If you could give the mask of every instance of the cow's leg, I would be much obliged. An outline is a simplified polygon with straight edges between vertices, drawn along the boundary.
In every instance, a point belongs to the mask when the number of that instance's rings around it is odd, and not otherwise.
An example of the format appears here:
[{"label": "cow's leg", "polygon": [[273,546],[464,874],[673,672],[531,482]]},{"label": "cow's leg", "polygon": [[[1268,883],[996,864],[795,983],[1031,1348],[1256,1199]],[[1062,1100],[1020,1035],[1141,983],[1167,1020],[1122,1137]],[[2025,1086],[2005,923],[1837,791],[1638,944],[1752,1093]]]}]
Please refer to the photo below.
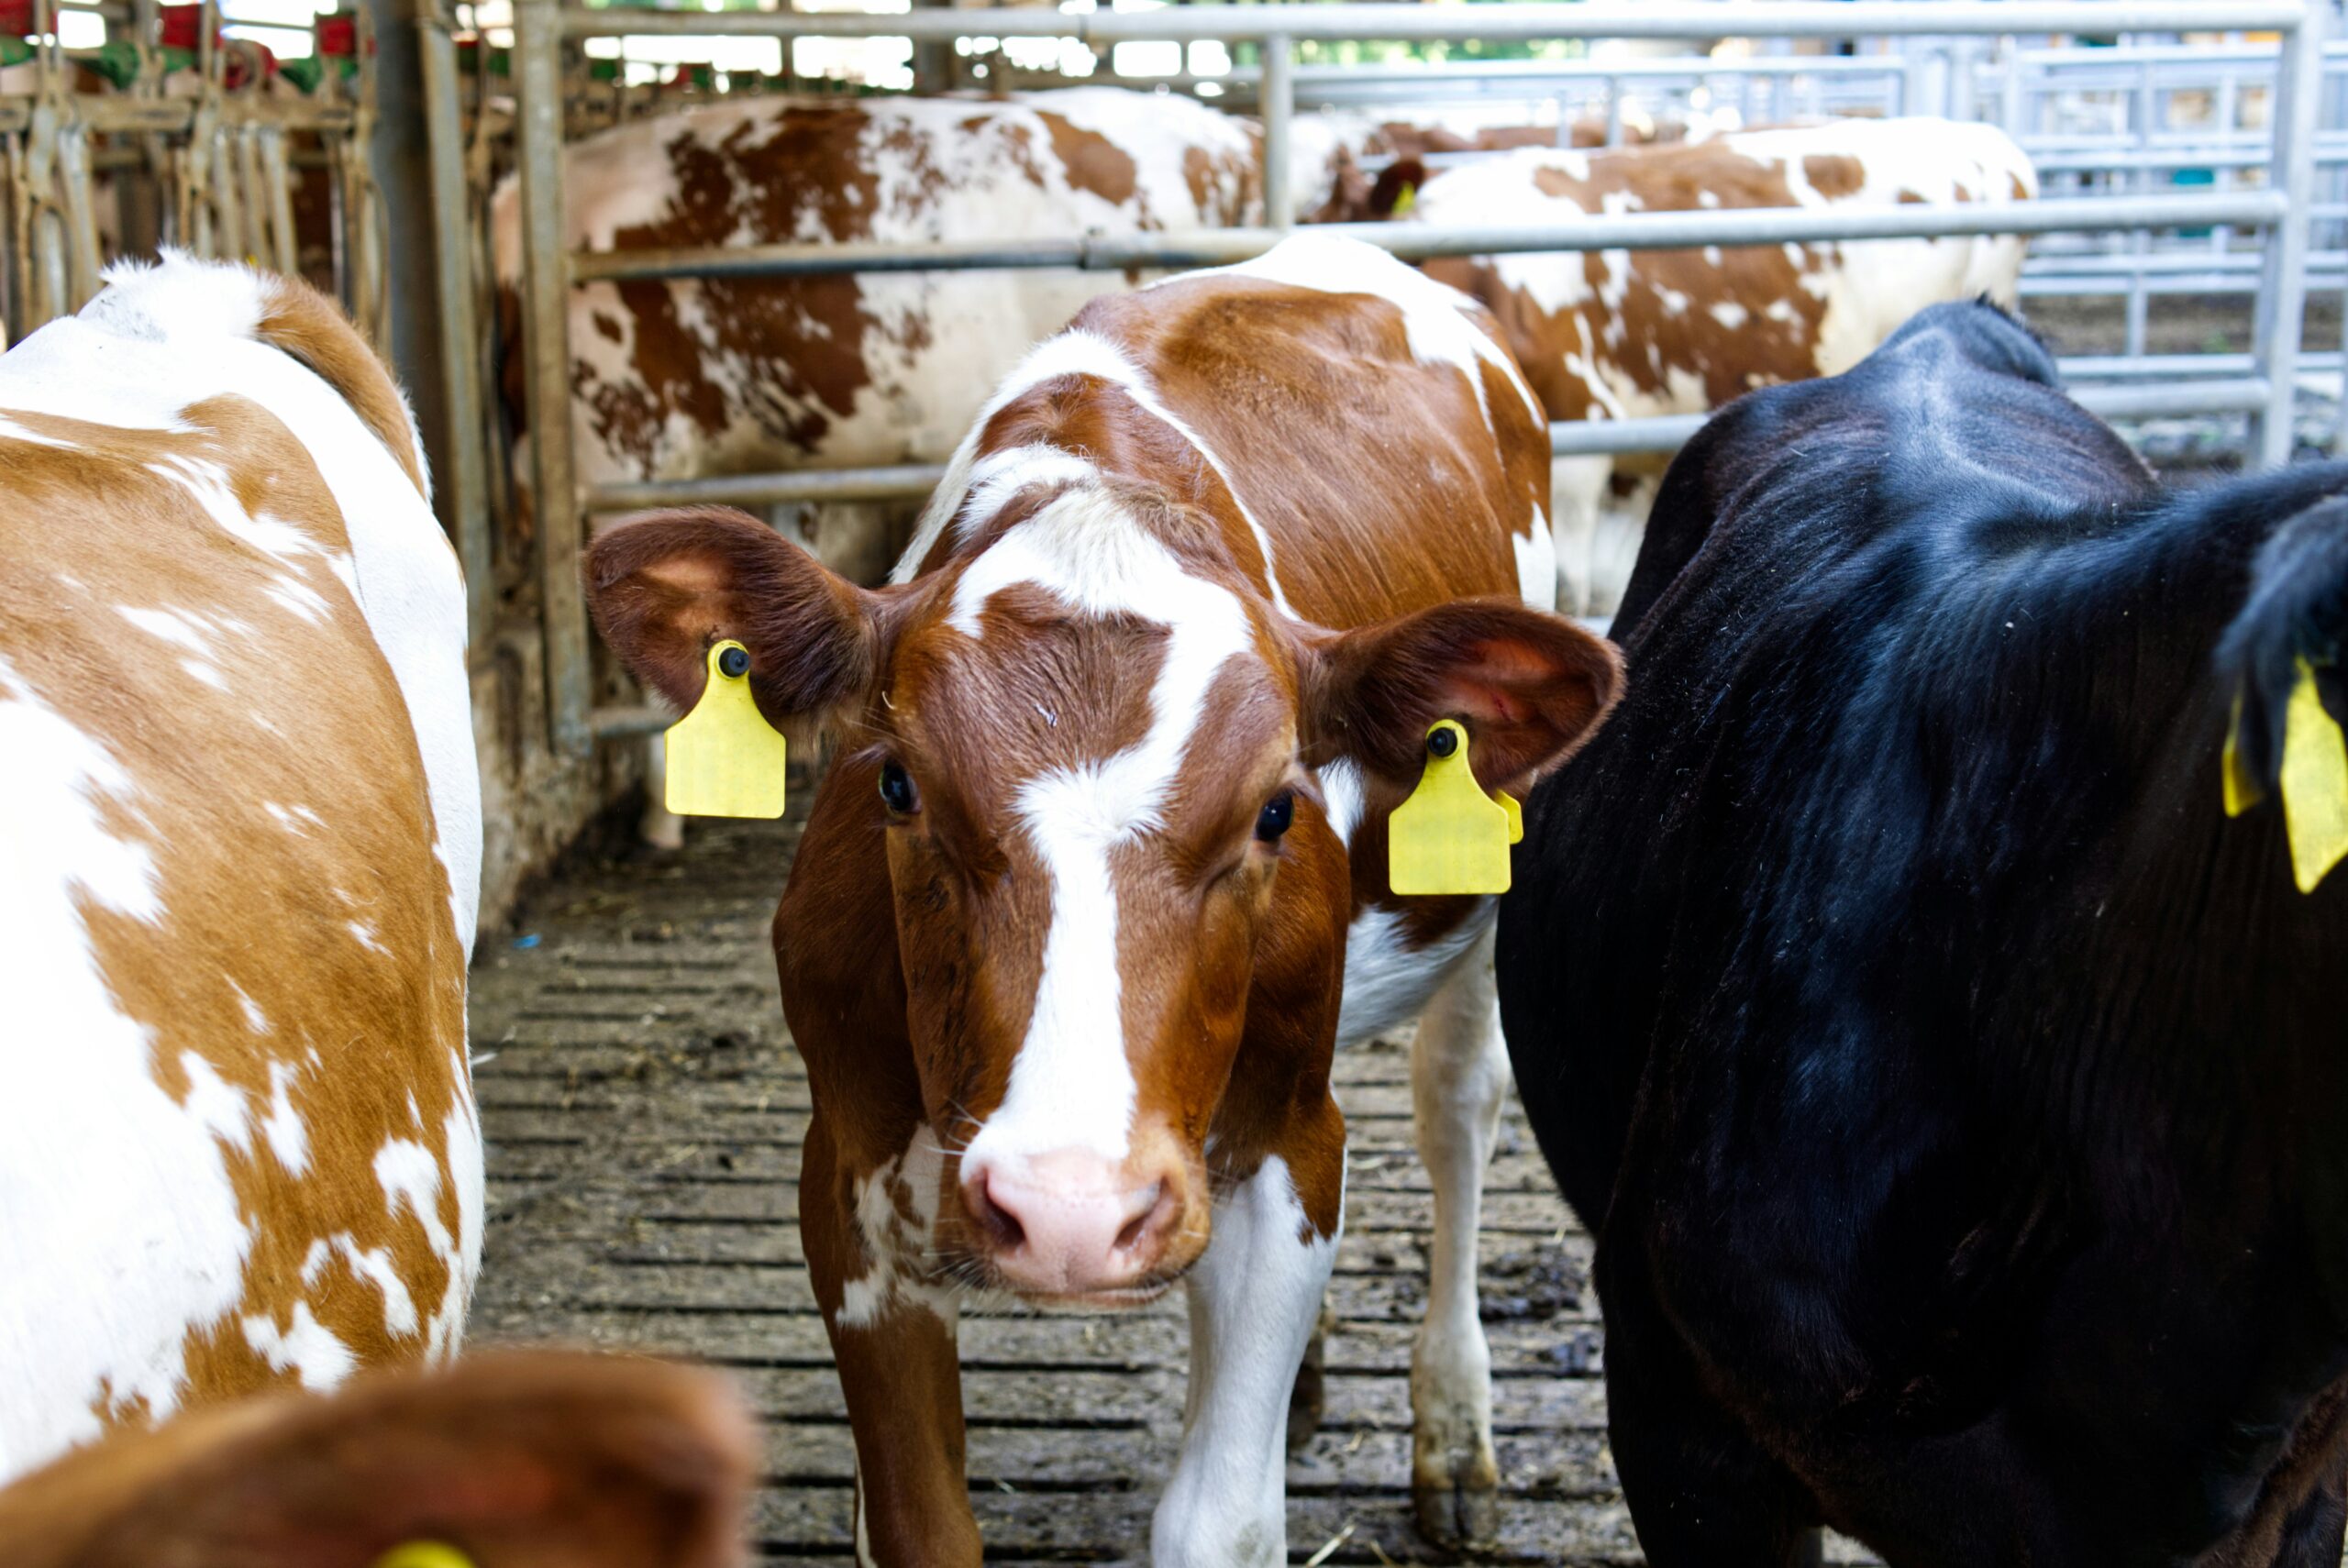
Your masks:
[{"label": "cow's leg", "polygon": [[1577,617],[1590,614],[1594,546],[1601,508],[1608,493],[1613,460],[1603,456],[1555,458],[1552,472],[1552,529],[1558,573],[1557,613]]},{"label": "cow's leg", "polygon": [[[803,1248],[832,1344],[854,1438],[857,1469],[856,1554],[866,1568],[980,1563],[980,1543],[964,1478],[964,1430],[953,1296],[918,1283],[922,1237],[898,1233],[898,1219],[923,1190],[936,1191],[936,1168],[913,1154],[873,1173],[844,1170],[821,1110],[811,1120],[803,1152],[800,1199]],[[878,1216],[892,1234],[869,1235],[865,1220]]]},{"label": "cow's leg", "polygon": [[1644,1552],[1651,1568],[1814,1568],[1823,1561],[1816,1507],[1802,1487],[1707,1392],[1684,1346],[1637,1276],[1613,1268],[1602,1244],[1598,1271],[1606,1325],[1606,1377],[1611,1447]]},{"label": "cow's leg", "polygon": [[655,734],[646,741],[646,803],[637,825],[640,842],[656,848],[671,851],[682,849],[682,818],[666,808],[666,753],[664,737]]},{"label": "cow's leg", "polygon": [[1152,1538],[1153,1568],[1262,1568],[1287,1562],[1285,1507],[1286,1431],[1290,1393],[1319,1313],[1336,1249],[1337,1234],[1315,1234],[1309,1212],[1338,1213],[1342,1201],[1342,1165],[1332,1161],[1326,1179],[1339,1191],[1301,1194],[1286,1161],[1270,1158],[1216,1201],[1211,1243],[1188,1277],[1191,1361],[1182,1446],[1173,1476],[1154,1517]]},{"label": "cow's leg", "polygon": [[1412,1054],[1412,1099],[1418,1148],[1431,1178],[1434,1213],[1428,1304],[1412,1355],[1413,1489],[1422,1531],[1445,1544],[1488,1541],[1497,1534],[1498,1474],[1490,1431],[1490,1350],[1479,1317],[1477,1272],[1481,1190],[1509,1079],[1509,1061],[1499,1021],[1493,965],[1493,927],[1490,925],[1445,975],[1420,1021]]},{"label": "cow's leg", "polygon": [[2343,1543],[2348,1541],[2348,1504],[2342,1503],[2348,1490],[2348,1478],[2337,1472],[2310,1493],[2284,1524],[2273,1568],[2337,1568],[2342,1560]]},{"label": "cow's leg", "polygon": [[1318,1314],[1290,1394],[1288,1420],[1287,1449],[1291,1457],[1301,1452],[1317,1432],[1325,1410],[1325,1343],[1334,1325],[1334,1316],[1324,1301]]}]

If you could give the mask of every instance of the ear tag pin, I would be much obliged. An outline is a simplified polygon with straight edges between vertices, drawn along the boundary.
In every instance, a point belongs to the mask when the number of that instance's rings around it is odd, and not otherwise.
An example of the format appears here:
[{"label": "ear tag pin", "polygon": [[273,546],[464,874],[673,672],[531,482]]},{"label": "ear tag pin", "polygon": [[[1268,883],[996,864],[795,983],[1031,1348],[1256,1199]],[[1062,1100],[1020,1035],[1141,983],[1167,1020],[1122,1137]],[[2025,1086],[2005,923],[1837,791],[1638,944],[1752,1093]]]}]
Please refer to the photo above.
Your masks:
[{"label": "ear tag pin", "polygon": [[749,656],[743,644],[730,639],[715,643],[707,653],[707,680],[702,697],[685,717],[666,732],[667,751],[665,803],[677,815],[771,819],[781,815],[785,805],[785,740],[759,713],[748,684]]},{"label": "ear tag pin", "polygon": [[474,1568],[471,1559],[452,1547],[435,1541],[413,1541],[395,1547],[377,1561],[373,1568]]},{"label": "ear tag pin", "polygon": [[2280,782],[2296,881],[2301,893],[2310,893],[2348,853],[2348,737],[2322,704],[2313,666],[2303,657],[2298,661],[2298,678],[2287,704]]},{"label": "ear tag pin", "polygon": [[1510,845],[1522,836],[1521,813],[1512,799],[1490,795],[1474,779],[1465,730],[1456,721],[1445,719],[1430,727],[1426,736],[1427,763],[1419,787],[1390,817],[1390,881],[1394,893],[1404,895],[1481,894],[1505,892],[1511,885]]},{"label": "ear tag pin", "polygon": [[2237,818],[2260,803],[2265,798],[2265,789],[2240,756],[2243,697],[2238,693],[2233,702],[2232,714],[2221,760],[2224,810],[2229,818]]}]

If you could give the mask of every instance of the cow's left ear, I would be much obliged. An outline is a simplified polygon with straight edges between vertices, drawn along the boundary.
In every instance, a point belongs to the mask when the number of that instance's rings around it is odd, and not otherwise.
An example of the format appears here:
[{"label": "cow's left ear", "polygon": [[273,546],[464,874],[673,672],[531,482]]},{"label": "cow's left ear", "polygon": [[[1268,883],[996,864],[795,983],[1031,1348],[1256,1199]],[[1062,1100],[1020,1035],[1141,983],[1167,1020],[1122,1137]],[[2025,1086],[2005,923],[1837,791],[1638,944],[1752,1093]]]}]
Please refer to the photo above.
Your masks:
[{"label": "cow's left ear", "polygon": [[1469,733],[1475,777],[1487,788],[1520,791],[1578,748],[1602,721],[1620,695],[1623,678],[1621,657],[1613,646],[1562,617],[1499,598],[1457,602],[1345,633],[1308,633],[1301,657],[1304,742],[1309,765],[1348,757],[1393,788],[1413,787],[1425,767],[1424,737],[1429,725],[1445,717],[1461,719]]}]

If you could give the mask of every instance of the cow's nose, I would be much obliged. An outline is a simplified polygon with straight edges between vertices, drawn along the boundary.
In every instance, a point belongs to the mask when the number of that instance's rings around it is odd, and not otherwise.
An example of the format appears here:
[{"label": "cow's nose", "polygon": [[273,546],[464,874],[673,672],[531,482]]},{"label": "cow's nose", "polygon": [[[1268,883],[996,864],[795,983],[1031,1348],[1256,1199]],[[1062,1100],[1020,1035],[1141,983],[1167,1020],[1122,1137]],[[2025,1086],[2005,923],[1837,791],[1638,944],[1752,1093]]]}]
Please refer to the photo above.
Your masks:
[{"label": "cow's nose", "polygon": [[1137,1171],[1133,1161],[1114,1162],[1089,1151],[1066,1149],[1037,1155],[1000,1158],[965,1166],[961,1185],[962,1199],[989,1256],[1005,1283],[1019,1292],[1045,1296],[1080,1296],[1124,1289],[1142,1281],[1165,1255],[1181,1213],[1183,1176],[1179,1164],[1151,1164]]}]

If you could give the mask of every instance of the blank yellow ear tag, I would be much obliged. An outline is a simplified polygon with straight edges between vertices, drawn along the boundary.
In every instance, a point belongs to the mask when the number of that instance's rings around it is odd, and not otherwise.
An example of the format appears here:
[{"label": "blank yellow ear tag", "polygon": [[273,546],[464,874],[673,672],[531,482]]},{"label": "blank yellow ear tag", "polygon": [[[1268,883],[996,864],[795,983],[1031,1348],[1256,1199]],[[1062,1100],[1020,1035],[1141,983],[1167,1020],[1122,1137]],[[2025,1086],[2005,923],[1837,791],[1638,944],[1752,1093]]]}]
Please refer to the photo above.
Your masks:
[{"label": "blank yellow ear tag", "polygon": [[2348,855],[2348,738],[2322,704],[2313,667],[2303,657],[2298,662],[2299,676],[2287,705],[2281,780],[2281,791],[2297,884],[2302,893],[2311,893],[2331,869]]},{"label": "blank yellow ear tag", "polygon": [[686,816],[773,818],[781,816],[785,803],[785,742],[759,712],[748,685],[748,652],[739,641],[725,640],[708,649],[706,686],[693,710],[666,733],[667,748],[665,804],[671,812]]},{"label": "blank yellow ear tag", "polygon": [[1506,892],[1511,884],[1510,847],[1515,813],[1479,787],[1470,767],[1467,734],[1456,721],[1442,720],[1429,729],[1426,740],[1427,763],[1419,787],[1390,817],[1390,882],[1394,893],[1405,895],[1479,894]]},{"label": "blank yellow ear tag", "polygon": [[471,1559],[454,1548],[439,1542],[418,1541],[406,1543],[394,1548],[377,1560],[374,1568],[474,1568]]},{"label": "blank yellow ear tag", "polygon": [[2237,818],[2260,803],[2265,798],[2264,789],[2240,757],[2242,699],[2238,693],[2234,701],[2232,719],[2221,758],[2223,803],[2228,818]]}]

